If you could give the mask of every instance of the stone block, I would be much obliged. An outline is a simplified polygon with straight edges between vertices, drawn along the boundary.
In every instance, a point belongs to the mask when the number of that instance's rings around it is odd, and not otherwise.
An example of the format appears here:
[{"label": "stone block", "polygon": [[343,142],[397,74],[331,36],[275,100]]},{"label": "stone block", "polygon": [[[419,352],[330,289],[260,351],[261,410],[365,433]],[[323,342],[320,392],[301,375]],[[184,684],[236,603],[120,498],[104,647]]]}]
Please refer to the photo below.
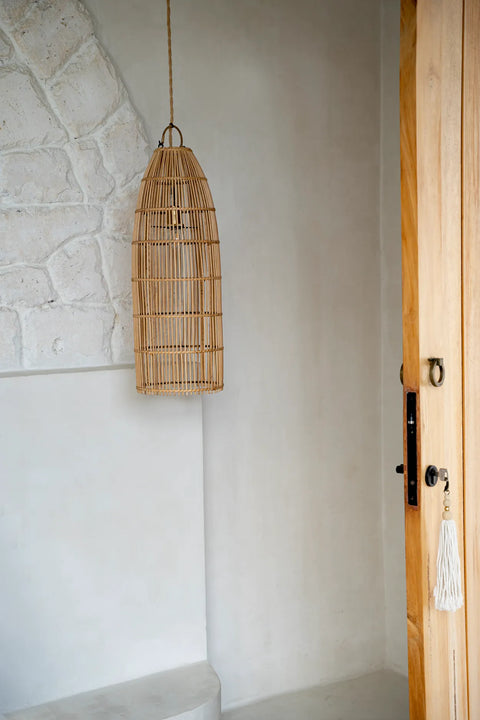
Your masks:
[{"label": "stone block", "polygon": [[0,165],[0,197],[7,202],[21,203],[25,204],[32,203],[78,202],[83,200],[83,194],[74,176],[70,160],[66,153],[59,149],[47,149],[28,152],[11,153],[4,156]]},{"label": "stone block", "polygon": [[87,199],[96,202],[105,200],[111,193],[115,185],[114,180],[104,167],[103,160],[95,140],[90,138],[72,141],[67,146],[75,168],[76,175],[86,195]]},{"label": "stone block", "polygon": [[133,362],[133,325],[131,301],[131,241],[138,188],[151,154],[142,125],[113,66],[93,34],[92,22],[80,0],[0,0],[0,153],[0,365],[1,369],[80,367]]},{"label": "stone block", "polygon": [[50,285],[48,277],[44,270],[31,267],[22,266],[15,267],[0,273],[0,305],[16,305],[32,307],[51,302],[55,299],[55,295]]},{"label": "stone block", "polygon": [[122,239],[131,241],[133,235],[134,219],[141,177],[137,182],[132,182],[130,186],[112,195],[104,209],[104,228],[112,239],[120,240]]},{"label": "stone block", "polygon": [[131,241],[116,240],[106,237],[100,237],[99,242],[102,254],[105,277],[112,298],[127,298],[131,296]]},{"label": "stone block", "polygon": [[105,56],[96,42],[91,42],[81,48],[71,61],[49,86],[51,95],[59,115],[76,138],[80,137],[90,132],[100,125],[118,106],[123,98],[124,92],[120,86],[113,66]]},{"label": "stone block", "polygon": [[9,28],[13,26],[25,15],[32,4],[31,0],[0,0],[0,22]]},{"label": "stone block", "polygon": [[134,363],[133,326],[133,312],[131,300],[121,300],[114,302],[115,316],[113,331],[111,341],[112,359],[114,364]]},{"label": "stone block", "polygon": [[92,367],[104,365],[111,362],[110,342],[114,318],[113,310],[109,307],[74,307],[54,304],[46,307],[33,309],[24,316],[24,363],[27,368]]},{"label": "stone block", "polygon": [[26,58],[29,65],[37,77],[48,79],[60,69],[75,51],[93,32],[91,20],[83,6],[74,0],[37,0],[32,6],[32,10],[27,14],[21,17],[12,33],[14,39]]},{"label": "stone block", "polygon": [[21,365],[21,330],[18,315],[14,310],[6,308],[0,308],[0,370],[6,371],[18,369]]},{"label": "stone block", "polygon": [[110,120],[106,128],[102,130],[99,136],[99,141],[106,167],[115,178],[118,185],[122,186],[127,184],[139,173],[143,174],[147,166],[150,154],[147,140],[140,121],[129,102],[125,102]]},{"label": "stone block", "polygon": [[55,116],[41,96],[38,89],[30,75],[18,69],[5,67],[0,70],[0,96],[2,100],[0,122],[0,151],[18,147],[33,146],[63,142],[66,137],[65,131],[60,126]]},{"label": "stone block", "polygon": [[0,66],[8,62],[12,54],[12,47],[8,39],[4,33],[0,31]]},{"label": "stone block", "polygon": [[100,228],[102,217],[100,209],[92,206],[70,206],[66,205],[45,208],[17,209],[7,209],[0,212],[0,265],[19,263],[35,264],[43,261],[63,243],[77,236],[90,234]]},{"label": "stone block", "polygon": [[110,301],[103,276],[101,255],[97,242],[92,238],[82,238],[70,242],[64,245],[52,255],[48,262],[48,268],[55,288],[64,302],[104,303]]}]

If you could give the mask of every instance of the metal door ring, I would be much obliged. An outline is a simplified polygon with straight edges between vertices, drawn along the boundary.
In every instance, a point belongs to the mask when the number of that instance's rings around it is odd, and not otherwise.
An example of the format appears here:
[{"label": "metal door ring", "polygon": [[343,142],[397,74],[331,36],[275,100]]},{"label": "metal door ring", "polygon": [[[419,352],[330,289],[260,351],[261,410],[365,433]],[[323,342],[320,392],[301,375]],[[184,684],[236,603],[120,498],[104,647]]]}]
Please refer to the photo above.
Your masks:
[{"label": "metal door ring", "polygon": [[[431,384],[436,387],[439,387],[443,385],[445,378],[445,367],[443,358],[429,358],[428,360],[430,364],[429,377]],[[438,377],[436,377],[436,370],[437,366],[439,370]]]}]

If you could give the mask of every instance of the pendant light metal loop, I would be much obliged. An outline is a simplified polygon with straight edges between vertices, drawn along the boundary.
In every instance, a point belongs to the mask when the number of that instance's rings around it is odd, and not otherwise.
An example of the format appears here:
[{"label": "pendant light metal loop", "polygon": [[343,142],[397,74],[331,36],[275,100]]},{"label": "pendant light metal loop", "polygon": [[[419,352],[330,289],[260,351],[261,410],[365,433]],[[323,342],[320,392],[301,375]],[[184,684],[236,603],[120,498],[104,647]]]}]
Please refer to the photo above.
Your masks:
[{"label": "pendant light metal loop", "polygon": [[[180,139],[180,143],[179,147],[183,147],[183,135],[179,128],[171,122],[163,131],[161,139],[159,143],[159,147],[164,147],[165,136],[167,132],[168,131],[174,129],[179,133]],[[170,147],[172,147],[172,136],[170,132]]]}]

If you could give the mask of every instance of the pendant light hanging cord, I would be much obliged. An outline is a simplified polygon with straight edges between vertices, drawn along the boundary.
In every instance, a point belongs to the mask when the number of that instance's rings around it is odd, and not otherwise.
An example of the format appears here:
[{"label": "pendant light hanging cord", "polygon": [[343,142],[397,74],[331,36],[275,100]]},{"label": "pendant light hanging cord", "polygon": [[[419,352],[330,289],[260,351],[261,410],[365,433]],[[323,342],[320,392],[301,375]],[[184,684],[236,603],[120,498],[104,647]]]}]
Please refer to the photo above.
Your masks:
[{"label": "pendant light hanging cord", "polygon": [[[170,106],[170,125],[173,126],[174,122],[173,92],[173,84],[172,61],[171,36],[171,19],[170,0],[166,0],[167,8],[167,23],[168,45],[169,76],[169,84]],[[169,143],[172,147],[172,127],[170,127],[169,132]]]}]

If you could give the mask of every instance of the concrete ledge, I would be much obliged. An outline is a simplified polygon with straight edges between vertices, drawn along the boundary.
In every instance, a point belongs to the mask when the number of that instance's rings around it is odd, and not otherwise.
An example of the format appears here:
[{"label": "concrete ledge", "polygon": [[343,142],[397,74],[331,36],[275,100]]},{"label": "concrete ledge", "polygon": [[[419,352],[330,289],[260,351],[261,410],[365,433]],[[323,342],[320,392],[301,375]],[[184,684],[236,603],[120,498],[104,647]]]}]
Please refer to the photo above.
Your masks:
[{"label": "concrete ledge", "polygon": [[105,720],[165,720],[169,719],[186,720],[220,720],[220,683],[218,677],[208,663],[202,662],[73,696],[5,715],[5,720]]}]

